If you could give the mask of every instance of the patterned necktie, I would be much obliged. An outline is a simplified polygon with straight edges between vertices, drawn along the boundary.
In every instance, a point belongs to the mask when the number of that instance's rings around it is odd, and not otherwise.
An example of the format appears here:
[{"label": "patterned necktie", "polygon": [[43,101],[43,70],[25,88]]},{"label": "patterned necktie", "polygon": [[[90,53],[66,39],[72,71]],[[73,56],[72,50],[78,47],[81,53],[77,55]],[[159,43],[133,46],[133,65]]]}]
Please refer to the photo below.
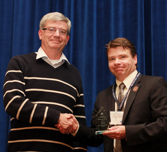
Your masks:
[{"label": "patterned necktie", "polygon": [[124,83],[121,83],[119,86],[119,92],[118,97],[119,105],[123,99],[124,95],[124,91],[125,87]]},{"label": "patterned necktie", "polygon": [[[119,86],[119,92],[118,97],[119,105],[121,103],[124,97],[124,90],[126,86],[123,84],[125,83],[121,83]],[[121,140],[116,140],[116,146],[114,150],[114,152],[122,152]],[[122,112],[124,109],[125,108],[122,108]]]}]

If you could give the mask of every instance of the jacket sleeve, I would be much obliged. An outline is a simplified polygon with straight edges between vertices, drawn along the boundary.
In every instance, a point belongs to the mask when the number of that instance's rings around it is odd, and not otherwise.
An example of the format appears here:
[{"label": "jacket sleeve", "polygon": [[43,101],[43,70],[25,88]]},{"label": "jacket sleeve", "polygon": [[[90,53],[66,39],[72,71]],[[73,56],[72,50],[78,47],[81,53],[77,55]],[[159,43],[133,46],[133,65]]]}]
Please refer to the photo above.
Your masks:
[{"label": "jacket sleeve", "polygon": [[[87,127],[86,125],[80,123],[79,125],[80,125],[79,129],[75,137],[74,136],[74,140],[79,141],[87,145],[92,147],[96,147],[100,146],[103,142],[103,135],[95,135],[95,131],[97,131],[97,130],[94,124],[93,123],[91,127]],[[94,114],[96,113],[98,106],[97,108],[98,104],[97,101],[98,103],[97,99],[96,101],[92,115],[92,118],[94,118]]]},{"label": "jacket sleeve", "polygon": [[[167,136],[167,85],[165,79],[161,77],[156,77],[156,78],[148,80],[151,84],[149,89],[148,90],[144,90],[140,96],[140,100],[142,100],[142,103],[135,107],[137,111],[137,107],[141,107],[141,104],[145,102],[145,103],[148,102],[149,103],[149,107],[147,111],[146,110],[143,106],[143,109],[140,108],[140,113],[139,111],[138,115],[146,113],[149,118],[148,121],[142,122],[142,120],[140,120],[140,123],[136,122],[137,123],[132,125],[128,124],[125,124],[126,130],[126,134],[127,144],[130,145],[137,145],[149,142],[164,140]],[[147,84],[146,82],[144,88],[147,88]],[[148,110],[151,110],[149,114]],[[140,118],[137,118],[138,120],[139,121]],[[142,118],[145,119],[147,118]]]},{"label": "jacket sleeve", "polygon": [[80,126],[78,132],[74,138],[74,139],[83,143],[87,145],[87,146],[96,147],[100,146],[103,142],[103,135],[95,135],[95,130],[97,129],[90,127],[85,126],[87,125],[80,124]]}]

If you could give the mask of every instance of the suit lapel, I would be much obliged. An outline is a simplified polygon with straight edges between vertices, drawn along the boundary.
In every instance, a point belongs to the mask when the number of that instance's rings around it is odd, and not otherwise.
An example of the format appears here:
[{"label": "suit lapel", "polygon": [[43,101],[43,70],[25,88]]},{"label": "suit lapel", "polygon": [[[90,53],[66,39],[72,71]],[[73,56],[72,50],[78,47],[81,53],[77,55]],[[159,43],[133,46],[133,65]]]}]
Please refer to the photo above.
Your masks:
[{"label": "suit lapel", "polygon": [[[112,86],[110,87],[111,89],[109,90],[108,97],[108,101],[107,99],[108,105],[108,111],[111,112],[109,111],[114,111],[115,109],[115,102],[112,94]],[[116,87],[116,84],[115,85]],[[115,89],[115,88],[114,87],[114,89]]]},{"label": "suit lapel", "polygon": [[[110,114],[110,111],[115,111],[115,101],[112,94],[112,86],[111,86],[108,93],[107,92],[108,96],[107,102],[108,104],[108,110]],[[115,87],[114,90],[116,88],[116,84],[115,83]]]},{"label": "suit lapel", "polygon": [[140,75],[140,76],[134,85],[131,89],[128,97],[124,111],[123,120],[122,119],[122,123],[123,125],[126,118],[131,106],[135,99],[138,91],[139,91],[141,84],[140,85],[142,75]]}]

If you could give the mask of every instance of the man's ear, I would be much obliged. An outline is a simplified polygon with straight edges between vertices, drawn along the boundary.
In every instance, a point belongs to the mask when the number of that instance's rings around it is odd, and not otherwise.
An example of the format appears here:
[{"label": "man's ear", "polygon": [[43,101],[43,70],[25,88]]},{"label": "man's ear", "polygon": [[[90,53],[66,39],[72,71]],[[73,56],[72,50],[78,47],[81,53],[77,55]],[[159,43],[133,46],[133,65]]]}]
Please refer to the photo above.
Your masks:
[{"label": "man's ear", "polygon": [[39,38],[41,41],[42,39],[42,32],[41,28],[38,32]]},{"label": "man's ear", "polygon": [[137,55],[136,53],[134,57],[135,63],[136,65],[137,63]]},{"label": "man's ear", "polygon": [[67,35],[66,44],[66,46],[68,42],[70,38],[70,37],[71,36]]}]

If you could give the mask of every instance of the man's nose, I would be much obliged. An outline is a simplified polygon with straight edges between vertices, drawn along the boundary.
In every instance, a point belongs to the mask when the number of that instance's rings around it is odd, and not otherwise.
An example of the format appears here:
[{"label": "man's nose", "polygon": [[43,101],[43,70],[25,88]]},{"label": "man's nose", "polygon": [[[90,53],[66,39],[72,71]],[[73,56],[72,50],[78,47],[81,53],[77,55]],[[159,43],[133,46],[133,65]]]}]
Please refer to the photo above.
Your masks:
[{"label": "man's nose", "polygon": [[120,60],[117,58],[116,58],[114,63],[116,64],[120,64]]},{"label": "man's nose", "polygon": [[59,30],[60,29],[56,29],[55,33],[54,31],[54,36],[59,36],[60,35]]}]

